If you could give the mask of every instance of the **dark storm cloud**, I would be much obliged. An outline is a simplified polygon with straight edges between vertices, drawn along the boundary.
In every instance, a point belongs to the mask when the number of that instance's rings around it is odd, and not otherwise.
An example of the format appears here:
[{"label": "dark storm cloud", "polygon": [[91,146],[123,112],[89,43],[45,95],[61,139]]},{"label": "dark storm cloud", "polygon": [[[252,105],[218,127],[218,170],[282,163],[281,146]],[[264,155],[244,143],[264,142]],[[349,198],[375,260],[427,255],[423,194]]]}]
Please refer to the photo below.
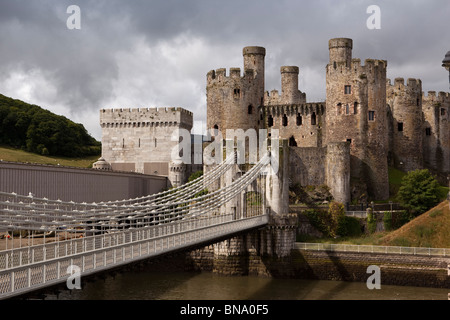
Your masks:
[{"label": "dark storm cloud", "polygon": [[[328,39],[336,37],[348,37],[354,40],[353,57],[364,59],[371,58],[388,60],[388,77],[422,78],[425,90],[448,90],[447,75],[440,65],[446,51],[450,50],[450,37],[447,31],[450,8],[447,0],[423,1],[333,1],[329,0],[309,1],[266,1],[256,0],[238,1],[182,0],[149,1],[137,0],[131,1],[109,0],[96,1],[0,0],[0,93],[19,95],[26,91],[31,103],[40,103],[46,108],[69,112],[68,116],[84,123],[92,133],[99,137],[98,110],[104,107],[135,107],[153,105],[175,105],[185,107],[193,111],[197,120],[205,119],[205,75],[211,69],[223,67],[242,67],[242,47],[249,45],[257,45],[266,47],[266,90],[280,89],[280,65],[296,65],[300,67],[300,89],[307,92],[308,101],[325,99],[325,67],[328,61]],[[381,30],[370,30],[366,27],[367,7],[373,4],[381,7]],[[81,7],[81,30],[68,30],[66,8],[73,3]],[[20,79],[26,79],[26,83],[20,83]]]}]

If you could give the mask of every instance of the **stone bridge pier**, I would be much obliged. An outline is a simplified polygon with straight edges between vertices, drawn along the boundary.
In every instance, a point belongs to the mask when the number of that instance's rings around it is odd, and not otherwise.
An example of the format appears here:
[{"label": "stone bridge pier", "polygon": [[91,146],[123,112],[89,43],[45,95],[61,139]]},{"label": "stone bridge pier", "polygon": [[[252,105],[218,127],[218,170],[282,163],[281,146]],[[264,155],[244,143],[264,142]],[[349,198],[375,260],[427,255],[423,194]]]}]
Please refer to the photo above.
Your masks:
[{"label": "stone bridge pier", "polygon": [[[255,183],[264,193],[263,209],[269,216],[269,222],[266,227],[243,234],[189,253],[188,257],[194,269],[214,272],[219,274],[232,275],[253,275],[274,276],[272,269],[279,273],[279,264],[289,262],[295,243],[297,220],[297,216],[289,213],[289,186],[288,181],[289,171],[289,149],[287,140],[281,140],[271,144],[277,146],[275,150],[271,150],[271,162],[266,171]],[[245,215],[245,197],[241,196],[228,203],[222,210],[229,212],[236,212],[237,217]],[[235,169],[225,176],[222,186],[232,183],[241,173],[237,165]]]}]

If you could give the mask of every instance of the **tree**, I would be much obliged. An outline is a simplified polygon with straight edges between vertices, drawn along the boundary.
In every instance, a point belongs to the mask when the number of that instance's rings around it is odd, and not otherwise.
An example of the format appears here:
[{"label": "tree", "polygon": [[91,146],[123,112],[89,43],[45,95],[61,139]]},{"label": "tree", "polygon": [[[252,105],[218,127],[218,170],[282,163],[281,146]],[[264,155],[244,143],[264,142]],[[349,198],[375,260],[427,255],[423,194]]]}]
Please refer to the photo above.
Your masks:
[{"label": "tree", "polygon": [[409,171],[408,174],[404,176],[398,194],[398,198],[413,216],[417,216],[427,211],[439,203],[439,184],[435,178],[427,169],[421,170]]}]

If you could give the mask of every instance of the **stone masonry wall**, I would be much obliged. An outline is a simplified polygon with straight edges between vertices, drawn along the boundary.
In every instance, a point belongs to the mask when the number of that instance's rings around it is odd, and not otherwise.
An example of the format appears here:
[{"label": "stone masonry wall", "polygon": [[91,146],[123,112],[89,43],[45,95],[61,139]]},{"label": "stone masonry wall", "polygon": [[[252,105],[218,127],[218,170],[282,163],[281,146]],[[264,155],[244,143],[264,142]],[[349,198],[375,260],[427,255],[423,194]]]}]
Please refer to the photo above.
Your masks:
[{"label": "stone masonry wall", "polygon": [[193,115],[191,112],[181,108],[141,108],[139,109],[104,109],[100,110],[100,122],[102,129],[102,155],[105,160],[111,164],[113,170],[133,171],[141,173],[165,175],[169,175],[169,162],[171,159],[171,151],[178,143],[178,141],[172,141],[171,137],[175,130],[182,129],[191,130],[193,122]]}]

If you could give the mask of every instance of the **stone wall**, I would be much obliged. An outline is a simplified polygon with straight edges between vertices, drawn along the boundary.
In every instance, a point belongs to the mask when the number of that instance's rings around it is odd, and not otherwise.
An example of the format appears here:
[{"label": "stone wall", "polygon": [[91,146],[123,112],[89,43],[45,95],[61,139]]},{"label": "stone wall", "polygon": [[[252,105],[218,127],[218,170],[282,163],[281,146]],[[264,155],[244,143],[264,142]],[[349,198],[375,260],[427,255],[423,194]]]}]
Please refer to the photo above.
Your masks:
[{"label": "stone wall", "polygon": [[193,116],[192,112],[179,108],[141,108],[139,109],[104,109],[100,110],[100,122],[102,129],[102,156],[106,161],[110,163],[113,170],[130,171],[148,174],[157,174],[167,176],[169,173],[169,163],[171,159],[171,152],[174,147],[178,145],[178,140],[172,141],[172,135],[180,129],[185,129],[190,132],[193,122]]},{"label": "stone wall", "polygon": [[325,166],[327,154],[327,148],[290,147],[289,168],[289,177],[291,185],[298,183],[302,186],[326,184],[326,177]]},{"label": "stone wall", "polygon": [[294,104],[278,105],[272,105],[264,106],[260,111],[264,127],[270,130],[277,129],[279,133],[279,138],[289,140],[289,146],[308,147],[322,147],[326,116],[325,118],[325,103],[319,103]]}]

